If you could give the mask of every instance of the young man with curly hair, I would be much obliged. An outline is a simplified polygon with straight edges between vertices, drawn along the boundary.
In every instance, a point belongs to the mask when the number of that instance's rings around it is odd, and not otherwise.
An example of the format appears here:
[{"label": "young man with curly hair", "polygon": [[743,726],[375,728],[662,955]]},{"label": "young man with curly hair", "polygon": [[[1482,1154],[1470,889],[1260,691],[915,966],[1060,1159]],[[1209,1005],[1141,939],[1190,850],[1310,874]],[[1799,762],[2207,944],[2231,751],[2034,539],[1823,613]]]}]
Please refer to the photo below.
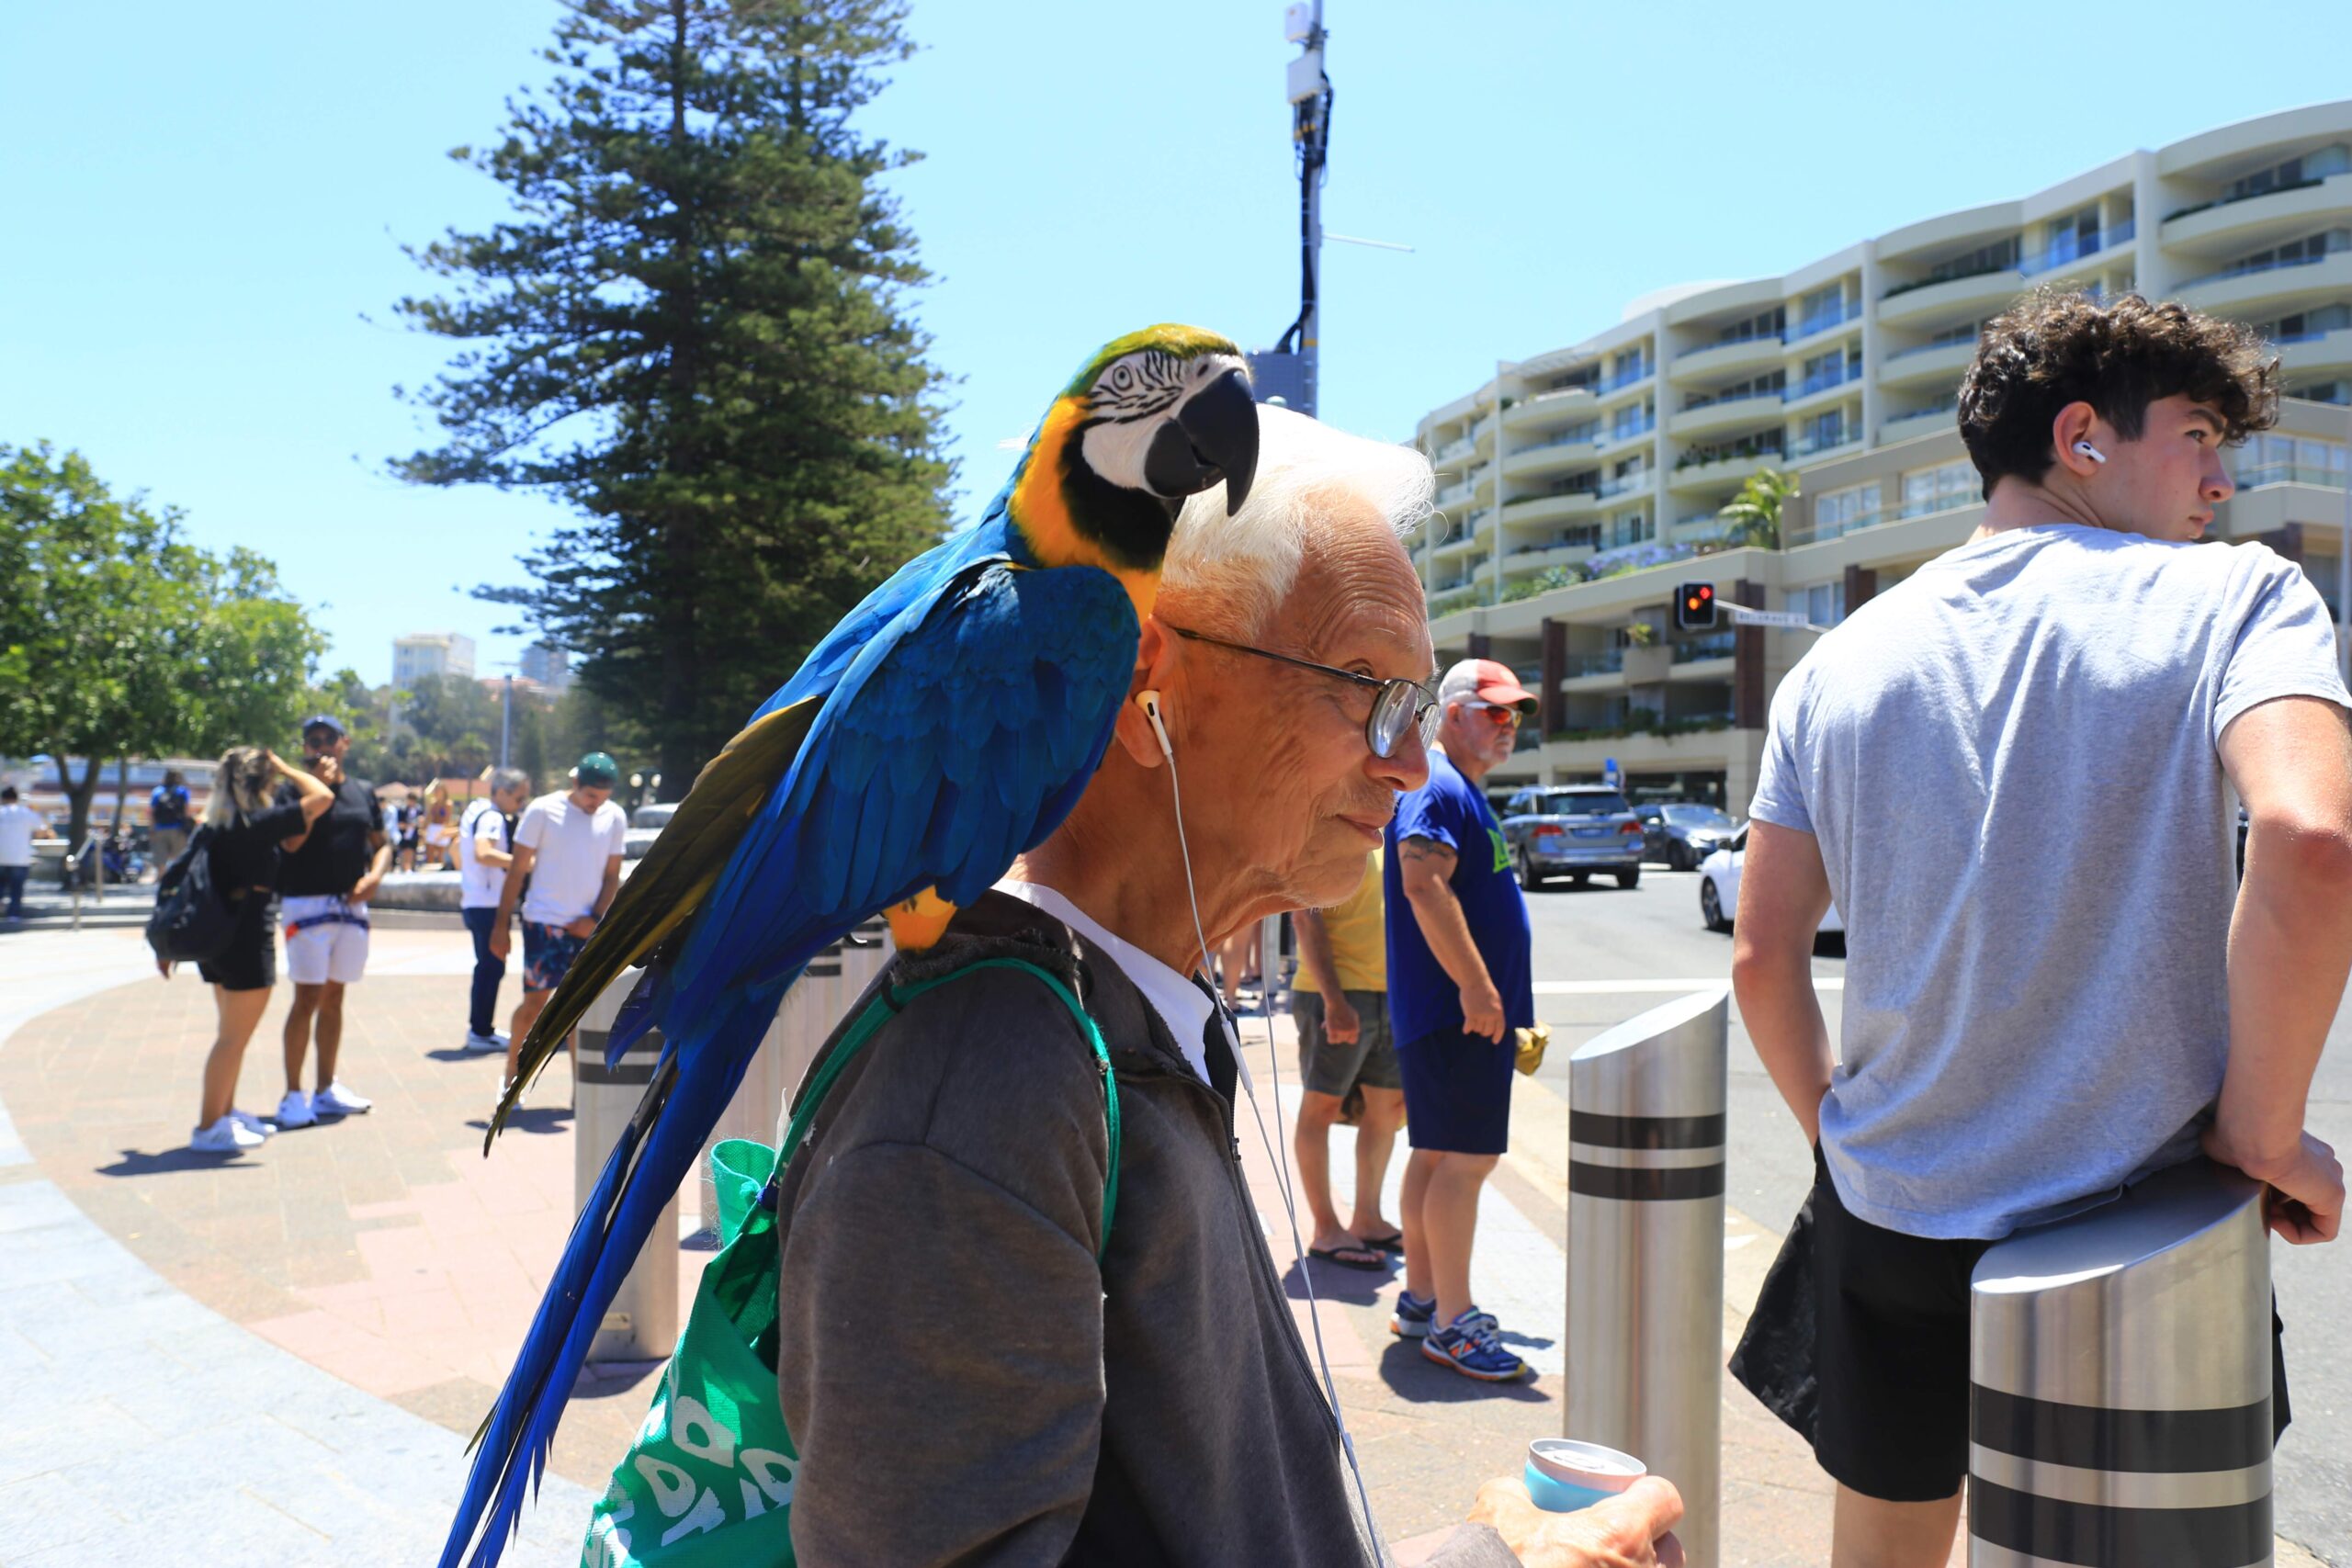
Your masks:
[{"label": "young man with curly hair", "polygon": [[[1734,1369],[1813,1444],[1837,1483],[1836,1568],[1941,1568],[1951,1547],[1969,1444],[1968,1312],[1971,1269],[1994,1240],[2108,1201],[2143,1176],[2204,1152],[2277,1188],[2273,1226],[2295,1244],[2335,1235],[2345,1190],[2335,1153],[2302,1130],[2308,1089],[2352,962],[2352,744],[2331,615],[2300,568],[2258,544],[2199,544],[2233,487],[2220,450],[2274,423],[2276,362],[2251,331],[2172,305],[2043,292],[1989,324],[1960,393],[1958,423],[1987,498],[1982,528],[1826,635],[1775,695],[1735,937],[1734,984],[1758,1055],[1815,1150],[1817,1182],[1775,1272],[1809,1282],[1766,1293]],[[1810,976],[1811,933],[1833,898],[1849,931],[1841,1045],[1836,1062]],[[2233,884],[2230,787],[2252,817],[2243,889]],[[2286,1416],[2282,1365],[2273,1421]]]}]

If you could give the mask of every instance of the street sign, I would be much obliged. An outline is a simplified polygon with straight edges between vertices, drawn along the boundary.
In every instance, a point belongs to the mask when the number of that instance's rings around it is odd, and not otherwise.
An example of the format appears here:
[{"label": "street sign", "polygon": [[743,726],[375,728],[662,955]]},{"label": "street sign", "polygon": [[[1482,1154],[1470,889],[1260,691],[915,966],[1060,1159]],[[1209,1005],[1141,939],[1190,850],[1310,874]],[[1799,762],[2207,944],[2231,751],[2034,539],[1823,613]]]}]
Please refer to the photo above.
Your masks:
[{"label": "street sign", "polygon": [[1617,760],[1612,757],[1604,760],[1603,781],[1608,786],[1623,788],[1623,775]]},{"label": "street sign", "polygon": [[1728,612],[1736,625],[1802,629],[1810,629],[1810,625],[1804,614],[1797,612],[1772,612],[1750,609],[1735,604],[1724,604],[1720,607]]}]

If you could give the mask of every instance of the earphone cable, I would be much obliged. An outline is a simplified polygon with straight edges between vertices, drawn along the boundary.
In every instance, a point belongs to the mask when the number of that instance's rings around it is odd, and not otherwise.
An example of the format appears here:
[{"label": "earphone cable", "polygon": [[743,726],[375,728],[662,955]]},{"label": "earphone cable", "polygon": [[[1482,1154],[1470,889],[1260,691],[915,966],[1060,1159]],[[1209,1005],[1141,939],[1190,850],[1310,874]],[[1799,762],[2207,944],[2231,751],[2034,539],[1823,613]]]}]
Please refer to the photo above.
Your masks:
[{"label": "earphone cable", "polygon": [[[1282,1201],[1292,1235],[1297,1273],[1306,1288],[1317,1360],[1347,1464],[1353,1479],[1375,1563],[1385,1567],[1391,1562],[1371,1507],[1368,1492],[1341,1407],[1326,1350],[1316,1298],[1299,1228],[1287,1159],[1278,1152],[1246,1072],[1238,1076],[1262,1142],[1282,1176]],[[1204,979],[1212,976],[1213,966],[1200,916],[1182,816],[1181,790],[1170,746],[1162,728],[1159,739],[1170,782],[1173,808],[1190,908]],[[1274,1082],[1276,1127],[1283,1123],[1279,1097],[1279,1066],[1269,998],[1267,1019],[1270,1062]],[[1212,1001],[1238,1067],[1240,1056],[1238,1032],[1219,1000]],[[1261,987],[1273,966],[1261,956]]]}]

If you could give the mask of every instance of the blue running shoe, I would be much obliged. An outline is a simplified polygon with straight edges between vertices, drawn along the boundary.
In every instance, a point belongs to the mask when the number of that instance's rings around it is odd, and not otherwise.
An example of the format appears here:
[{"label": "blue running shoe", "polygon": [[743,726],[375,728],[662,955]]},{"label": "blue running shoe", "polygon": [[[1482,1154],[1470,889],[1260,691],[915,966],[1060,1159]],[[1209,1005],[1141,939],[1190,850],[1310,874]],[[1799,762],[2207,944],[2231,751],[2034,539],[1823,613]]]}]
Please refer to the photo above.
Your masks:
[{"label": "blue running shoe", "polygon": [[1408,1291],[1400,1290],[1390,1326],[1393,1334],[1410,1339],[1425,1338],[1432,1330],[1436,1303],[1434,1298],[1417,1298]]},{"label": "blue running shoe", "polygon": [[1491,1382],[1516,1382],[1529,1375],[1526,1362],[1500,1346],[1494,1319],[1472,1307],[1443,1328],[1431,1330],[1422,1341],[1423,1355],[1476,1380]]}]

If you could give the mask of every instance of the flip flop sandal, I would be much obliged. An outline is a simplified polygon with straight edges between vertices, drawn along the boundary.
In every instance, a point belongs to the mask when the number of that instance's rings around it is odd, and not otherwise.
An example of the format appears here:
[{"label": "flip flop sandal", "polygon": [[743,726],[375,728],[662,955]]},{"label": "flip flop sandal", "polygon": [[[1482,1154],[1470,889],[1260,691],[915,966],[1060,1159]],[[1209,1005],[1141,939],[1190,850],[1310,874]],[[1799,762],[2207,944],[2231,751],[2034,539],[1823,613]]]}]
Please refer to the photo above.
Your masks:
[{"label": "flip flop sandal", "polygon": [[1344,1247],[1329,1248],[1310,1248],[1307,1256],[1341,1267],[1363,1270],[1385,1270],[1388,1266],[1387,1255],[1369,1245],[1361,1247]]},{"label": "flip flop sandal", "polygon": [[1402,1254],[1404,1250],[1404,1239],[1401,1231],[1377,1237],[1369,1236],[1363,1238],[1362,1245],[1367,1249],[1377,1249],[1386,1253]]}]

